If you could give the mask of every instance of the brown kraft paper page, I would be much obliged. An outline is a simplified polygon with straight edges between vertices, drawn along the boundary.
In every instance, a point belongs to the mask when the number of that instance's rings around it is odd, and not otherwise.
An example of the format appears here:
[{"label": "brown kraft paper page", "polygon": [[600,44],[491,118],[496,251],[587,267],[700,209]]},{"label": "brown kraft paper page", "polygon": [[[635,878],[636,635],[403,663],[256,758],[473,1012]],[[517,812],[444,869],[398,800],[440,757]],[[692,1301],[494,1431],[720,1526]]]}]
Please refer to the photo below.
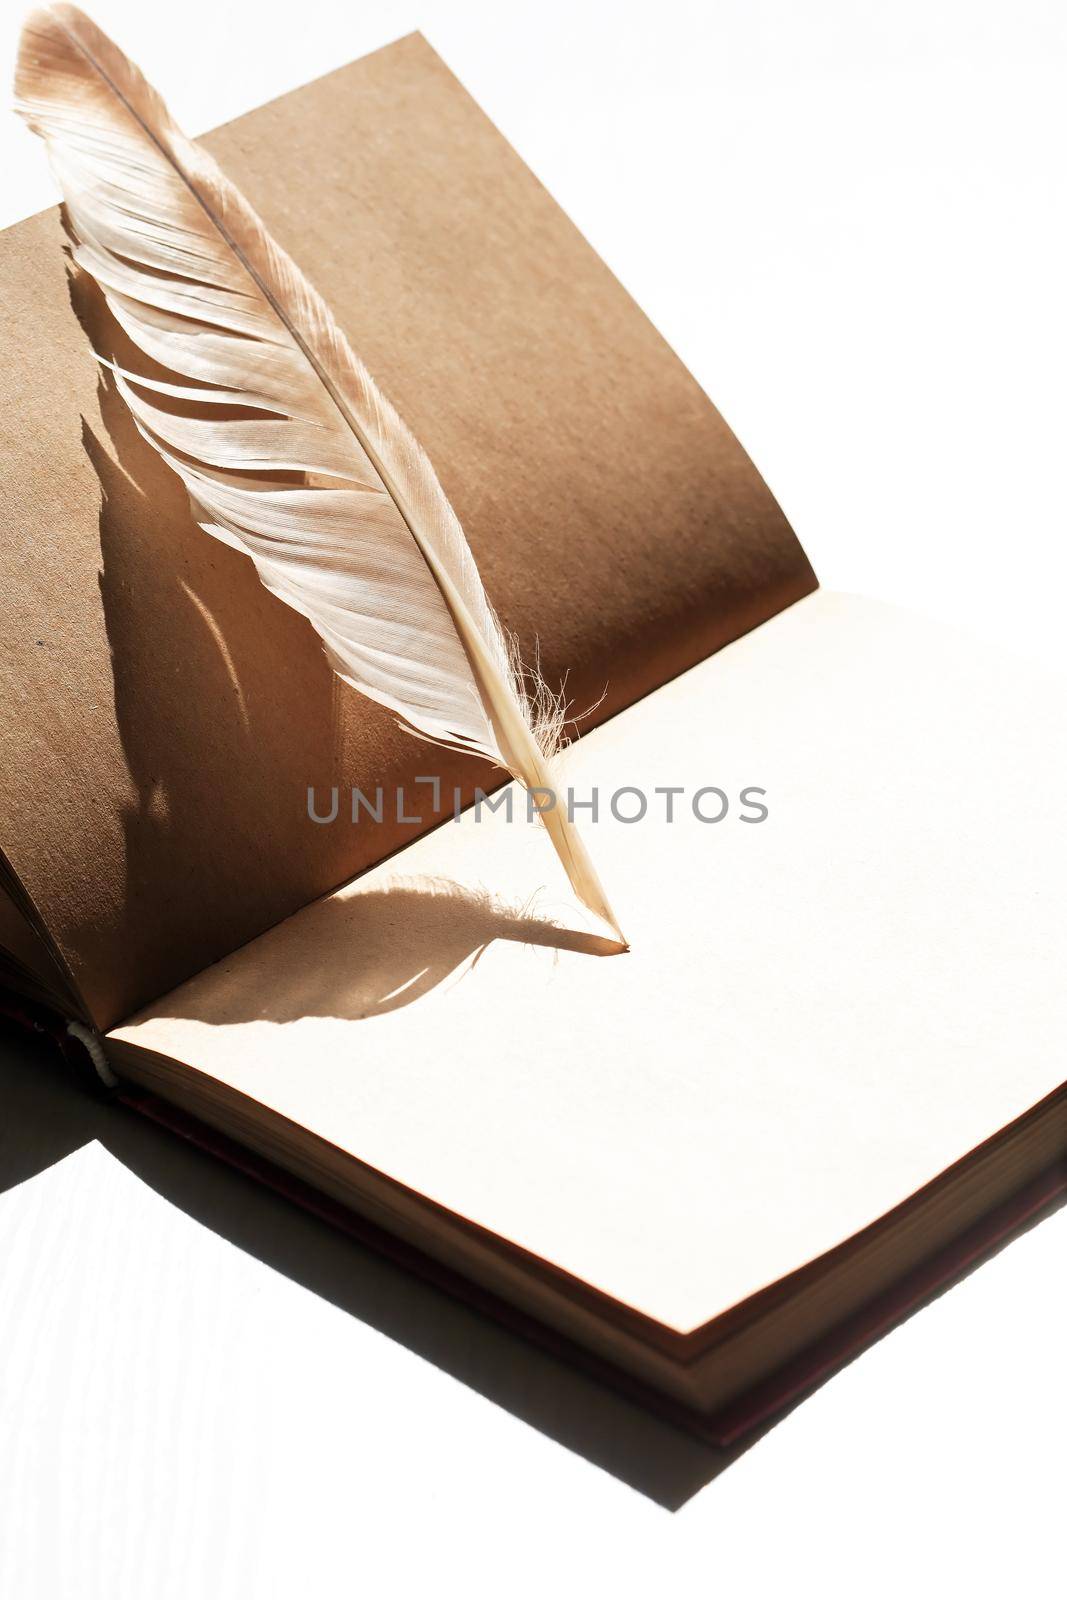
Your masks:
[{"label": "brown kraft paper page", "polygon": [[[539,638],[543,671],[581,710],[606,693],[591,720],[597,723],[810,591],[816,582],[797,541],[751,463],[697,385],[599,259],[424,41],[415,35],[216,131],[204,141],[329,302],[352,342],[427,449],[469,537],[491,599],[528,654]],[[0,842],[69,964],[98,1026],[107,1027],[414,836],[413,826],[318,827],[307,820],[307,789],[392,787],[420,772],[490,787],[501,775],[413,741],[382,711],[333,678],[311,626],[264,591],[249,561],[196,528],[182,487],[136,435],[118,399],[101,383],[85,329],[103,314],[90,293],[71,289],[58,211],[48,211],[0,236],[6,381],[0,409],[3,473]]]}]

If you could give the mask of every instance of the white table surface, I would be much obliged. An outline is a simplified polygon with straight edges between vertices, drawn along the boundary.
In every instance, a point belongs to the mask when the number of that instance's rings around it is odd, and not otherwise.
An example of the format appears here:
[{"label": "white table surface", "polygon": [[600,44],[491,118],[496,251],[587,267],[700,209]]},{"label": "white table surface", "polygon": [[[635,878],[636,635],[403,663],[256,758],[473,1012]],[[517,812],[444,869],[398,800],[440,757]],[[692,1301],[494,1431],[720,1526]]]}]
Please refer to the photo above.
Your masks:
[{"label": "white table surface", "polygon": [[[18,1600],[319,1595],[636,1595],[650,1588],[756,1596],[1046,1593],[1062,1582],[1067,1402],[1067,1209],[1054,1214],[876,1346],[731,1463],[721,1460],[129,1114],[82,1097],[45,1058],[16,1044],[0,1055],[0,1593]],[[1060,668],[1066,666],[1064,456],[1067,18],[1058,4],[679,3],[351,3],[190,0],[177,10],[100,0],[93,13],[144,66],[194,133],[419,26],[560,200],[711,393],[780,498],[825,584],[900,601]],[[39,147],[11,118],[0,124],[3,224],[53,200]],[[1026,774],[990,773],[1028,805],[1064,802],[1027,794]],[[0,48],[13,56],[17,18],[7,11]]]}]

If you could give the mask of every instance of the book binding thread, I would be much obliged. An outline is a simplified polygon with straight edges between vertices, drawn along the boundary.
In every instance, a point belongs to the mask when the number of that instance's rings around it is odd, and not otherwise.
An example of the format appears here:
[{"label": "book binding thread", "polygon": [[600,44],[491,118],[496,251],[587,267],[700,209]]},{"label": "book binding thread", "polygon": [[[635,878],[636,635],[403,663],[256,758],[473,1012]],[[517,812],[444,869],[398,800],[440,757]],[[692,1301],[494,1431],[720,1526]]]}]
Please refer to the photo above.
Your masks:
[{"label": "book binding thread", "polygon": [[100,1035],[96,1031],[77,1021],[70,1020],[67,1024],[67,1033],[82,1045],[87,1052],[98,1077],[106,1088],[113,1090],[117,1088],[119,1081],[111,1069],[104,1051]]}]

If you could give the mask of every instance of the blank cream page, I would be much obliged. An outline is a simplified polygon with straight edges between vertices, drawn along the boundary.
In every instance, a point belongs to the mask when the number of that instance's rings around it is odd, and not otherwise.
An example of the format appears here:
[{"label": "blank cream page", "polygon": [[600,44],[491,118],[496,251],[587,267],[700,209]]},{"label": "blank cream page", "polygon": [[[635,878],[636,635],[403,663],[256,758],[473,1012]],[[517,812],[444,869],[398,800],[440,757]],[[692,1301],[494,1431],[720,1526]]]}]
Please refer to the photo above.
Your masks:
[{"label": "blank cream page", "polygon": [[[611,955],[573,899],[540,825],[524,823],[524,796],[513,794],[515,816],[466,813],[206,971],[115,1031],[115,1036],[188,1062],[330,1140],[386,1174],[676,1330],[687,1332],[861,1229],[1064,1081],[1067,727],[1062,686],[998,658],[983,644],[877,602],[817,592],[579,741],[563,758],[560,781],[582,802],[598,791],[599,818],[582,829],[632,950]],[[332,827],[353,827],[345,795]]]}]

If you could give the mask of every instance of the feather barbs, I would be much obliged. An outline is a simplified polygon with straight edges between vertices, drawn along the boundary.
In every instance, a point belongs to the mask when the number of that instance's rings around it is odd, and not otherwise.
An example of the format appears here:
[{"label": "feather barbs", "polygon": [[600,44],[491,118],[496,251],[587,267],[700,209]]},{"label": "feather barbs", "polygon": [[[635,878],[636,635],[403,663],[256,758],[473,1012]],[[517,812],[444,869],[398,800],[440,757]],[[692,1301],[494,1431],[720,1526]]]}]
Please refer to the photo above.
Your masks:
[{"label": "feather barbs", "polygon": [[[25,26],[16,79],[16,109],[45,141],[65,201],[75,263],[96,281],[132,350],[122,363],[108,363],[137,428],[187,486],[197,519],[207,532],[249,555],[264,586],[311,621],[337,674],[425,739],[493,761],[531,789],[546,787],[561,714],[554,698],[519,662],[489,603],[465,535],[424,451],[371,378],[321,298],[206,152],[185,138],[135,66],[77,8],[61,5],[35,13]],[[578,896],[616,930],[617,925],[572,822],[544,819]]]}]

